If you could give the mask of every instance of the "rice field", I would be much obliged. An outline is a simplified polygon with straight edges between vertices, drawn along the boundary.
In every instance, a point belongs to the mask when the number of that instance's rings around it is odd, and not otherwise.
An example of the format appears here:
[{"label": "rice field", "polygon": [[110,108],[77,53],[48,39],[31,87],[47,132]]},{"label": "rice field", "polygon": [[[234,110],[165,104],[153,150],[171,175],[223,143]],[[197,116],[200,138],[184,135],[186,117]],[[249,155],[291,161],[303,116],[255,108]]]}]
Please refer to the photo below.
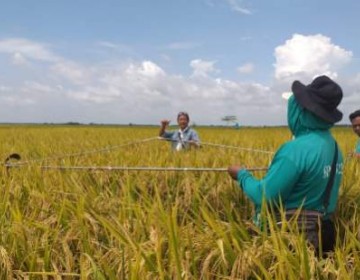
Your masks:
[{"label": "rice field", "polygon": [[[139,141],[157,136],[158,127],[64,126],[12,126],[1,125],[0,130],[0,154],[4,160],[10,153],[19,153],[24,161],[30,161],[22,167],[8,169],[2,166],[0,196],[0,279],[358,279],[360,275],[360,212],[360,171],[359,160],[350,158],[346,160],[336,219],[338,231],[336,251],[326,259],[315,257],[312,248],[308,247],[302,235],[282,229],[276,230],[270,225],[270,234],[261,234],[251,237],[247,230],[251,228],[252,206],[238,187],[225,172],[125,171],[86,171],[42,170],[40,165],[64,166],[191,167],[223,168],[233,164],[243,164],[249,167],[267,167],[271,159],[269,154],[239,149],[205,146],[198,150],[177,153],[171,152],[169,143],[155,139],[143,142]],[[292,136],[286,128],[242,128],[237,130],[230,128],[197,127],[202,142],[270,151],[274,151]],[[353,149],[356,139],[350,128],[338,128],[332,130],[344,154]],[[257,177],[263,176],[265,172],[254,172]]]}]

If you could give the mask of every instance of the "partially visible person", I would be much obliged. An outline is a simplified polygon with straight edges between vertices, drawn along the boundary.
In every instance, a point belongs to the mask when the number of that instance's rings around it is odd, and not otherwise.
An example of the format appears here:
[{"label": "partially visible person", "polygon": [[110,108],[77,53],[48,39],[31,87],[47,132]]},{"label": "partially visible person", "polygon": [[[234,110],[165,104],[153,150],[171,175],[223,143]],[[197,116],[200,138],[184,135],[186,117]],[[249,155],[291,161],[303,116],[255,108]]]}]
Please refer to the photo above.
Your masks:
[{"label": "partially visible person", "polygon": [[353,153],[350,154],[353,155],[357,157],[360,157],[360,110],[357,110],[349,115],[349,118],[351,122],[354,133],[358,135],[359,138],[357,144]]},{"label": "partially visible person", "polygon": [[180,130],[172,131],[168,131],[166,130],[170,122],[169,120],[162,120],[160,129],[159,136],[165,139],[171,141],[172,149],[179,151],[183,149],[187,149],[191,147],[200,147],[200,140],[196,131],[189,127],[189,123],[190,119],[188,113],[184,112],[179,112],[177,116],[177,122]]},{"label": "partially visible person", "polygon": [[256,214],[254,218],[254,223],[262,229],[264,218],[260,216],[264,201],[267,205],[272,205],[277,213],[283,213],[287,219],[299,214],[298,222],[302,224],[306,220],[304,232],[307,239],[313,245],[318,253],[321,247],[323,252],[328,252],[334,249],[336,237],[336,231],[333,219],[333,215],[336,209],[342,175],[343,161],[342,154],[335,140],[331,134],[330,129],[334,124],[342,119],[342,114],[337,108],[343,97],[342,88],[327,76],[321,76],[314,79],[312,83],[306,86],[297,80],[292,85],[293,94],[288,100],[288,111],[287,115],[288,125],[295,138],[281,146],[275,155],[265,177],[261,179],[257,179],[246,169],[239,166],[231,166],[228,170],[231,177],[238,182],[243,191],[255,205]]}]

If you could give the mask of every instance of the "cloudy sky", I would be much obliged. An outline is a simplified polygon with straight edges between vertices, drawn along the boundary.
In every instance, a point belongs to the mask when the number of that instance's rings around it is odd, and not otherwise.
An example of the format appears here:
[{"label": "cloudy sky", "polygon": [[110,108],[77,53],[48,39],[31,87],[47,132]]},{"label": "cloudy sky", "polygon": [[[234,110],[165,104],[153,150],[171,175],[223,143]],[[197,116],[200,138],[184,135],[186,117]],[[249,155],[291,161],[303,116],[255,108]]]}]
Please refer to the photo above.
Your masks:
[{"label": "cloudy sky", "polygon": [[360,0],[350,0],[153,0],[0,0],[0,122],[63,122],[130,123],[157,124],[163,117],[175,121],[177,111],[188,111],[193,122],[200,124],[221,124],[221,118],[226,115],[236,115],[241,125],[277,125],[286,123],[286,102],[280,97],[283,92],[290,91],[291,84],[295,79],[307,84],[317,75],[326,74],[335,79],[343,88],[344,98],[340,107],[344,114],[343,123],[348,123],[348,114],[360,106]]}]

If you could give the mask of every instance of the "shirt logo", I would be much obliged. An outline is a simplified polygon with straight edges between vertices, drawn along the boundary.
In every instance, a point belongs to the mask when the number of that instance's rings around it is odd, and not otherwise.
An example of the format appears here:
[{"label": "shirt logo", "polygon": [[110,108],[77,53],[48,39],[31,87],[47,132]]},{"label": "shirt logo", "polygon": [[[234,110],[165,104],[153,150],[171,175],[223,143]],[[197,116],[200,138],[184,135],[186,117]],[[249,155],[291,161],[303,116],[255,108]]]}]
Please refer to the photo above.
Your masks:
[{"label": "shirt logo", "polygon": [[[326,165],[323,170],[323,177],[324,179],[329,177],[330,175],[331,169],[331,165]],[[339,175],[343,174],[343,163],[340,163],[336,164],[336,174]]]}]

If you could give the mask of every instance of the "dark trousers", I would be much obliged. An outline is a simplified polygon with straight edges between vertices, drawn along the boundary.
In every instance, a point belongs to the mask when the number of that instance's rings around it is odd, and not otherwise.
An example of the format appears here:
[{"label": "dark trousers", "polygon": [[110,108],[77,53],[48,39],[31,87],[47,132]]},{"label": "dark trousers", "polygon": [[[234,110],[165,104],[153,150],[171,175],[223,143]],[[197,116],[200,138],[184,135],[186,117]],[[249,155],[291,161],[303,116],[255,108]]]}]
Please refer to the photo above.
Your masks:
[{"label": "dark trousers", "polygon": [[[334,223],[332,220],[328,219],[329,220],[322,220],[321,223],[321,240],[322,256],[325,257],[327,256],[327,253],[334,251],[336,239],[336,231]],[[313,227],[314,232],[310,232],[311,230],[307,232],[305,230],[305,234],[307,237],[314,236],[318,236],[318,227]],[[252,236],[258,235],[260,233],[259,229],[249,228],[248,231],[249,235]],[[315,245],[316,254],[318,257],[320,253],[318,244],[312,244]],[[308,238],[308,240],[311,244],[311,238]]]},{"label": "dark trousers", "polygon": [[336,236],[336,232],[334,222],[331,220],[323,220],[321,226],[322,249],[323,253],[327,253],[333,251],[335,246]]}]

